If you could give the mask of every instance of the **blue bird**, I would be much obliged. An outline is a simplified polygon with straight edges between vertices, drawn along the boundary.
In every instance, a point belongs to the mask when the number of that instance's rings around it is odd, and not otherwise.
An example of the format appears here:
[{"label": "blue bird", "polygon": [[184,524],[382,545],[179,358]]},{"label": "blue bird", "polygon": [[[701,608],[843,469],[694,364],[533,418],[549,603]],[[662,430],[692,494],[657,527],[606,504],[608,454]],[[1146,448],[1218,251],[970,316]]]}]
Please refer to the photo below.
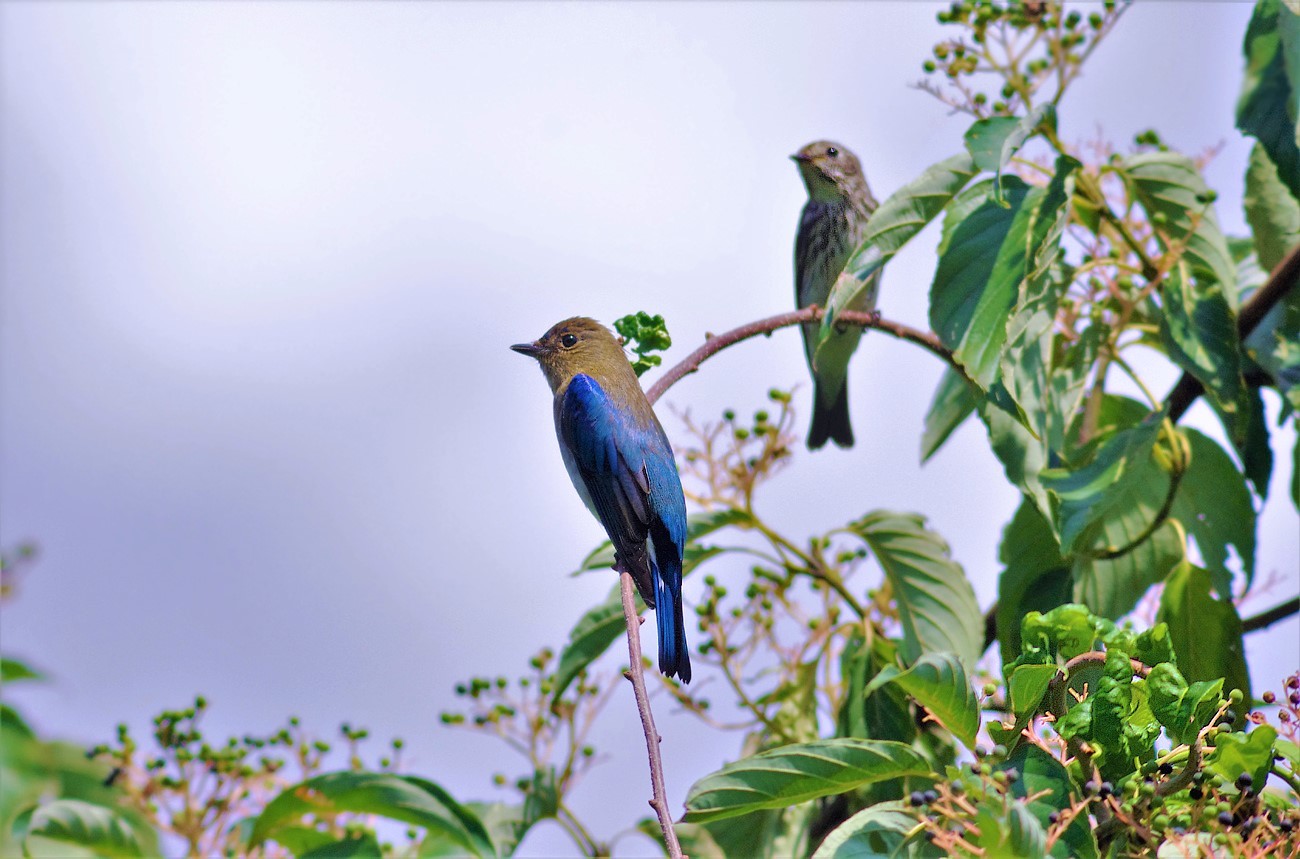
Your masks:
[{"label": "blue bird", "polygon": [[615,334],[590,318],[575,317],[556,324],[536,342],[511,346],[512,350],[537,359],[554,395],[554,419],[562,457],[576,491],[605,530],[615,549],[618,568],[630,573],[644,602],[656,611],[659,669],[687,684],[692,679],[681,596],[682,567],[687,527],[684,497],[672,448]]}]

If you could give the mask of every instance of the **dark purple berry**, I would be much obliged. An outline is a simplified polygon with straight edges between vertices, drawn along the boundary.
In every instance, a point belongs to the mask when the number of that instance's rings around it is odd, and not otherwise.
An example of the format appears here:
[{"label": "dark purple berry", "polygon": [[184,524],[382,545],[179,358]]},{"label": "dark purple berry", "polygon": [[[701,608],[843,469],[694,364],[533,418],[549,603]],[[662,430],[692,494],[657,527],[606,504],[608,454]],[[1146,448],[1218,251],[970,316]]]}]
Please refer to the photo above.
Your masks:
[{"label": "dark purple berry", "polygon": [[1060,816],[1058,812],[1054,811],[1049,813],[1048,818],[1049,824],[1054,825],[1059,822]]},{"label": "dark purple berry", "polygon": [[1284,818],[1279,821],[1278,827],[1282,833],[1290,833],[1294,827],[1293,821],[1289,818]]},{"label": "dark purple berry", "polygon": [[1083,789],[1085,796],[1091,796],[1096,795],[1099,789],[1099,785],[1095,780],[1090,780],[1084,784]]},{"label": "dark purple berry", "polygon": [[1220,824],[1225,827],[1231,826],[1233,822],[1233,815],[1228,811],[1224,811],[1219,814],[1217,819]]},{"label": "dark purple berry", "polygon": [[910,795],[909,800],[911,807],[919,807],[925,804],[925,800],[923,794],[919,791],[913,791]]},{"label": "dark purple berry", "polygon": [[932,804],[938,800],[938,793],[934,790],[927,790],[922,794],[925,804]]},{"label": "dark purple berry", "polygon": [[1161,775],[1168,776],[1173,773],[1173,768],[1172,764],[1166,762],[1161,764],[1158,769],[1158,770]]},{"label": "dark purple berry", "polygon": [[1253,783],[1253,778],[1248,772],[1242,772],[1236,779],[1235,783],[1239,790],[1245,790],[1251,787]]},{"label": "dark purple berry", "polygon": [[1101,783],[1099,790],[1099,794],[1103,799],[1112,795],[1113,795],[1114,791],[1113,785],[1108,781]]},{"label": "dark purple berry", "polygon": [[1197,801],[1201,800],[1204,795],[1203,789],[1198,786],[1193,786],[1189,791],[1189,795],[1192,800]]},{"label": "dark purple berry", "polygon": [[1008,781],[1017,781],[1020,777],[1020,773],[1016,767],[1006,768],[1005,773]]}]

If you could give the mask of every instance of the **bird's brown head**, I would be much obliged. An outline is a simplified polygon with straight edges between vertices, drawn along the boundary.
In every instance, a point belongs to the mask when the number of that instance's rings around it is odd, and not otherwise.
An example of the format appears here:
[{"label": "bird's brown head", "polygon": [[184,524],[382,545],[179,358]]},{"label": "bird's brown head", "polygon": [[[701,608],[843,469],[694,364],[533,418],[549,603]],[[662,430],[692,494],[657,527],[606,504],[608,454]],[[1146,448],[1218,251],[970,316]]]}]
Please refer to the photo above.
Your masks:
[{"label": "bird's brown head", "polygon": [[553,391],[560,387],[578,373],[584,373],[602,381],[627,375],[635,377],[621,343],[609,329],[592,319],[584,317],[574,317],[556,324],[537,340],[531,343],[512,345],[511,350],[534,358],[538,361]]},{"label": "bird's brown head", "polygon": [[858,188],[865,188],[865,180],[859,160],[852,152],[840,144],[829,141],[816,141],[806,145],[791,157],[797,164],[811,199],[821,202],[835,202],[859,193]]}]

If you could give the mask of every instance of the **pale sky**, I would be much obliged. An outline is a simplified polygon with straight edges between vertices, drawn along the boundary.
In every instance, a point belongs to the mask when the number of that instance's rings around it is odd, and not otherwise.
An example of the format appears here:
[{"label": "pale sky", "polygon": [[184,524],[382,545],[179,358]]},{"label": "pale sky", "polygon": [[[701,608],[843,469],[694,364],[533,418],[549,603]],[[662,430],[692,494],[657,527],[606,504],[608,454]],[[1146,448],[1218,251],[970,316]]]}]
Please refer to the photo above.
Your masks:
[{"label": "pale sky", "polygon": [[[47,3],[0,3],[0,545],[37,540],[43,557],[4,612],[0,649],[47,669],[53,682],[12,696],[45,733],[97,743],[124,719],[144,734],[150,715],[207,694],[213,736],[272,730],[291,712],[325,735],[344,720],[407,739],[409,770],[436,779],[462,799],[497,799],[490,773],[523,771],[503,745],[438,726],[456,682],[474,674],[515,676],[542,643],[560,647],[576,618],[606,595],[612,576],[566,577],[602,534],[570,487],[555,446],[547,390],[535,366],[505,348],[579,312],[608,322],[637,309],[664,314],[676,339],[672,362],[713,332],[790,308],[792,236],[804,192],[788,153],[826,136],[856,150],[878,199],[959,149],[968,121],[910,86],[940,31],[927,4]],[[850,373],[856,449],[805,453],[759,499],[774,524],[799,537],[882,507],[923,513],[951,545],[986,607],[996,594],[996,543],[1018,500],[973,420],[923,469],[916,456],[922,420],[941,367],[929,354],[880,334],[866,337]],[[1242,233],[1241,178],[1249,146],[1231,126],[1249,4],[1143,4],[1130,11],[1060,109],[1065,140],[1106,135],[1122,145],[1148,126],[1188,153],[1223,145],[1206,172],[1226,231]],[[801,423],[810,393],[798,337],[792,330],[730,350],[673,389],[664,401],[706,417],[760,407],[768,387],[800,384]],[[611,757],[577,790],[572,805],[605,837],[647,813],[644,749],[629,692],[614,700],[595,739]],[[1263,610],[1300,591],[1300,528],[1286,493],[1294,431],[1275,432],[1274,492],[1260,523],[1257,582],[1270,584],[1243,611]],[[738,741],[661,711],[670,803],[677,810],[690,784],[735,754]],[[886,269],[880,306],[885,315],[923,328],[938,231],[930,228]],[[1294,618],[1247,641],[1259,690],[1300,665],[1300,625]],[[561,832],[545,823],[524,843],[523,856],[572,852]],[[1198,404],[1186,421],[1222,437],[1207,407]],[[627,838],[622,855],[652,853],[649,841]],[[1176,373],[1154,372],[1155,390],[1167,390]],[[681,426],[660,406],[671,438]]]}]

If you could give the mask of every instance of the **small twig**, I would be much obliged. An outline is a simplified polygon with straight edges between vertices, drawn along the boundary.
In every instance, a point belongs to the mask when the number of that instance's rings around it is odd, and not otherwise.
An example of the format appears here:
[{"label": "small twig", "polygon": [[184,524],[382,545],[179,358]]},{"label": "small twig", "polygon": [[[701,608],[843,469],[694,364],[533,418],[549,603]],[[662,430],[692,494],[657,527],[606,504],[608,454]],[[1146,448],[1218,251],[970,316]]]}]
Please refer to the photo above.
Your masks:
[{"label": "small twig", "polygon": [[[761,334],[769,334],[781,328],[820,320],[824,314],[823,308],[813,305],[799,310],[777,315],[746,324],[720,335],[709,336],[702,345],[664,373],[647,391],[647,397],[653,404],[674,384],[685,376],[697,370],[702,363],[714,354],[731,345]],[[961,371],[961,367],[956,363],[951,352],[934,333],[922,331],[900,323],[884,319],[874,313],[845,310],[835,316],[837,323],[881,330],[893,336],[922,346]]]},{"label": "small twig", "polygon": [[[626,621],[629,658],[629,669],[625,676],[632,684],[647,746],[653,797],[649,803],[656,813],[670,859],[684,859],[673,825],[667,802],[660,749],[661,738],[655,726],[645,685],[640,639],[640,619],[633,597],[633,580],[628,572],[620,572],[622,602]],[[667,605],[659,610],[672,610]]]}]

